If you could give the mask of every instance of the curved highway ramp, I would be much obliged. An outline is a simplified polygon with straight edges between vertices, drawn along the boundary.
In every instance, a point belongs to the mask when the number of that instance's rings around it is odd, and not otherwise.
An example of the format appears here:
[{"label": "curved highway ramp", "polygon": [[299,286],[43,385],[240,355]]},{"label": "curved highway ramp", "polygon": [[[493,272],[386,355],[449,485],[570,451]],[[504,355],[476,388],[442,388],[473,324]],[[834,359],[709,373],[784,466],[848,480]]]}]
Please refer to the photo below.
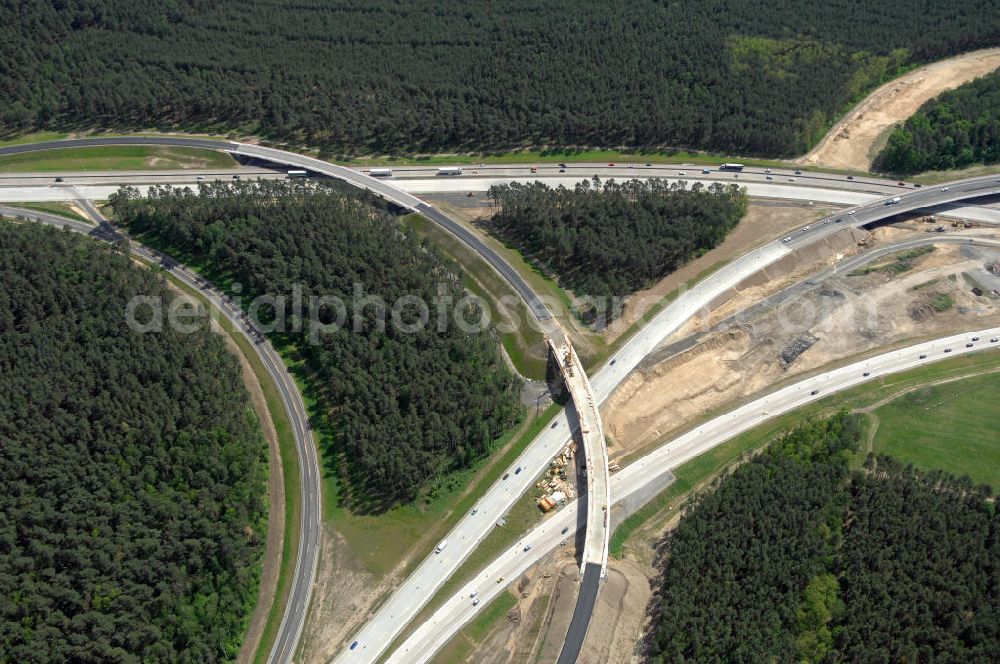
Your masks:
[{"label": "curved highway ramp", "polygon": [[586,464],[587,490],[587,508],[585,537],[581,565],[581,586],[573,616],[559,660],[559,664],[574,664],[582,647],[600,588],[601,581],[606,575],[610,532],[609,511],[611,505],[607,450],[603,427],[595,397],[586,374],[570,341],[562,335],[545,337],[558,364],[571,397],[578,420]]}]

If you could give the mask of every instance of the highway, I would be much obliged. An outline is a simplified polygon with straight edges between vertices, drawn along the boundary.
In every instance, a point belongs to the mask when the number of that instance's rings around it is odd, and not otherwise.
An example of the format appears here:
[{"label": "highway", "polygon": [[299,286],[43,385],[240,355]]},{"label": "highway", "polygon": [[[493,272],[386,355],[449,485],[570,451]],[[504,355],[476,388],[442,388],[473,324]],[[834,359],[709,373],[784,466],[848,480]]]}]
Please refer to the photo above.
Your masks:
[{"label": "highway", "polygon": [[[626,375],[665,338],[675,331],[693,315],[706,308],[717,296],[788,253],[792,249],[810,244],[848,224],[861,225],[910,210],[996,193],[1000,190],[995,176],[953,183],[948,189],[927,187],[907,190],[900,204],[887,207],[878,202],[865,204],[838,224],[835,215],[793,233],[788,242],[776,241],[758,248],[701,281],[667,307],[636,335],[590,380],[598,403],[603,402]],[[374,661],[407,623],[493,527],[570,438],[565,414],[561,414],[525,451],[512,466],[508,475],[487,490],[473,514],[466,515],[447,537],[452,544],[439,554],[431,553],[355,637],[358,643],[356,650],[344,649],[336,661]],[[226,144],[229,151],[330,175],[367,188],[408,209],[419,209],[423,202],[386,182],[365,176],[353,170],[278,150],[237,144]],[[85,144],[119,143],[132,144],[149,142],[219,148],[220,143],[198,139],[95,139]],[[27,151],[24,146],[14,146],[5,150]]]},{"label": "highway", "polygon": [[[249,341],[276,386],[292,430],[299,462],[302,510],[299,546],[294,575],[280,628],[269,657],[269,662],[282,664],[290,662],[302,631],[310,601],[318,562],[321,527],[321,478],[318,460],[305,405],[294,381],[287,371],[284,362],[264,336],[254,328],[242,310],[232,304],[228,297],[206,281],[166,255],[154,251],[134,241],[130,241],[130,251],[138,258],[149,264],[159,266],[202,295]],[[109,243],[121,240],[124,236],[111,226],[88,201],[82,201],[87,212],[98,225],[94,226],[55,215],[16,208],[0,207],[0,216],[19,217],[81,233]]]},{"label": "highway", "polygon": [[[945,337],[888,352],[810,377],[768,394],[707,422],[671,441],[622,469],[611,478],[612,495],[616,507],[678,467],[718,445],[773,418],[840,391],[896,373],[949,358],[989,350],[1000,350],[1000,327],[994,327]],[[508,584],[495,582],[500,577],[512,582],[537,562],[554,551],[576,530],[579,500],[575,500],[548,518],[500,556],[450,598],[401,645],[386,661],[393,664],[418,664],[428,661],[458,630],[505,590]],[[480,601],[475,607],[468,597],[475,592]],[[531,543],[531,549],[524,552],[524,545]]]},{"label": "highway", "polygon": [[611,497],[607,449],[602,420],[587,376],[570,340],[561,335],[557,338],[546,336],[550,351],[558,365],[571,398],[582,443],[580,448],[584,454],[586,478],[586,522],[581,560],[581,585],[572,621],[559,658],[560,664],[574,664],[582,646],[603,579],[606,575],[609,550]]}]

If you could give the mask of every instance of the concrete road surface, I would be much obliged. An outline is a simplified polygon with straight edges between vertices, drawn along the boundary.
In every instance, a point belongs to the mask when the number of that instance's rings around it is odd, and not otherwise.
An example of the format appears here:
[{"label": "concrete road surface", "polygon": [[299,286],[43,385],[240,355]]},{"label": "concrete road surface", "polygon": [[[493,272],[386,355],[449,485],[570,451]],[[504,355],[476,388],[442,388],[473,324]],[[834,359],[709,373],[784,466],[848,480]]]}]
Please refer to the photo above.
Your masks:
[{"label": "concrete road surface", "polygon": [[[627,466],[612,477],[612,497],[617,505],[673,469],[723,443],[773,418],[835,393],[884,376],[942,360],[967,354],[1000,349],[1000,326],[945,337],[885,353],[808,378],[766,395],[705,423]],[[419,664],[428,661],[463,626],[529,568],[554,550],[576,530],[579,499],[547,518],[462,587],[388,658],[387,662],[394,664]],[[481,601],[474,607],[469,595],[475,592]],[[525,553],[524,545],[529,543],[532,548]],[[496,583],[501,576],[505,582]]]}]

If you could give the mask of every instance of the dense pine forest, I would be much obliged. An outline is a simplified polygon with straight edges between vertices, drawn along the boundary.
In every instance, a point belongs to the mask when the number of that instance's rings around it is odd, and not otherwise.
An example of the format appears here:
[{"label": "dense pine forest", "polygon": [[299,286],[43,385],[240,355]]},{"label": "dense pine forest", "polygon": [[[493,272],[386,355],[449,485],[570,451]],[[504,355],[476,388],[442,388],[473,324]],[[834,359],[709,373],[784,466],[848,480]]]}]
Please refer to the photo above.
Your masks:
[{"label": "dense pine forest", "polygon": [[960,168],[976,164],[992,164],[1000,162],[1000,70],[943,93],[926,103],[912,116],[892,132],[886,146],[878,156],[875,163],[877,169],[900,174],[910,174],[930,170],[943,170]]},{"label": "dense pine forest", "polygon": [[694,501],[667,542],[657,626],[649,641],[651,662],[704,661],[787,661],[810,662],[895,661],[991,662],[1000,648],[1000,626],[995,609],[1000,598],[1000,519],[991,504],[990,490],[940,472],[920,473],[887,457],[870,458],[862,471],[851,474],[847,466],[861,435],[855,418],[841,413],[828,420],[809,423],[787,434]]},{"label": "dense pine forest", "polygon": [[0,224],[0,492],[0,662],[122,662],[193,663],[232,661],[238,651],[256,595],[266,527],[266,446],[241,379],[239,366],[218,335],[204,328],[189,334],[132,332],[126,323],[126,304],[134,295],[174,298],[154,273],[133,265],[128,257],[93,241],[49,228]]},{"label": "dense pine forest", "polygon": [[[487,194],[493,209],[488,228],[578,295],[598,302],[609,296],[624,296],[645,287],[722,242],[747,211],[747,195],[735,185],[695,185],[689,189],[682,183],[656,180],[604,181],[578,183],[573,189],[550,188],[539,182],[493,186]],[[606,310],[607,315],[615,315],[614,307]]]},{"label": "dense pine forest", "polygon": [[[126,189],[111,198],[118,219],[146,240],[167,247],[193,264],[211,265],[218,283],[238,281],[245,308],[259,295],[285,296],[286,329],[273,331],[275,341],[290,348],[307,366],[308,393],[320,404],[322,422],[333,444],[324,457],[331,471],[345,480],[343,496],[355,510],[379,510],[414,497],[428,481],[491,453],[499,436],[520,420],[518,382],[503,363],[494,329],[466,331],[456,321],[456,313],[468,321],[479,321],[477,305],[467,302],[459,278],[432,249],[402,231],[394,217],[373,207],[374,201],[351,191],[311,186],[303,182],[262,181],[254,183],[213,183],[198,190],[154,188],[146,199]],[[409,298],[425,302],[430,308],[428,324],[421,325],[416,307],[400,307],[398,326],[388,310]],[[380,317],[377,306],[364,304],[367,297],[377,297],[386,303],[386,316]],[[318,300],[310,302],[311,297],[337,298],[345,308]],[[301,288],[301,312],[295,314],[295,288]],[[444,317],[435,302],[445,302]],[[307,323],[315,318],[324,328]],[[306,322],[295,329],[295,318]]]},{"label": "dense pine forest", "polygon": [[624,3],[587,0],[484,2],[365,0],[247,0],[237,3],[202,0],[25,0],[0,4],[0,134],[37,129],[182,127],[237,130],[348,153],[504,149],[527,145],[690,146],[734,153],[786,156],[805,151],[856,98],[908,66],[1000,42],[1000,4],[978,0],[866,0],[682,1],[634,0]]}]

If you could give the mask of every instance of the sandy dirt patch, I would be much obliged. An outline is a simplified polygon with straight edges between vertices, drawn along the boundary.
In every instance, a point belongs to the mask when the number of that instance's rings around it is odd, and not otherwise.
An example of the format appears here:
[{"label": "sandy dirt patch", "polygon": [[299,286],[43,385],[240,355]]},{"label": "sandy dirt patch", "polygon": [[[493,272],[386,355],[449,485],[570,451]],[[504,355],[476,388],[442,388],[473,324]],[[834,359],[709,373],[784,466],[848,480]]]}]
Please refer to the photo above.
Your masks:
[{"label": "sandy dirt patch", "polygon": [[722,244],[662,279],[650,288],[636,293],[629,298],[622,315],[605,330],[603,336],[608,343],[612,343],[663,298],[696,279],[702,273],[720,268],[726,263],[764,244],[782,236],[790,230],[804,225],[829,213],[831,208],[794,204],[775,204],[768,202],[751,204],[746,215]]},{"label": "sandy dirt patch", "polygon": [[[714,409],[766,390],[789,377],[813,371],[829,363],[907,339],[930,337],[1000,321],[1000,299],[973,296],[967,275],[993,289],[995,278],[983,266],[1000,257],[1000,249],[939,244],[934,252],[915,260],[912,270],[895,276],[881,270],[865,276],[834,275],[796,298],[726,331],[710,334],[693,347],[629,377],[603,408],[606,433],[615,440],[614,457],[647,447],[677,431],[684,424]],[[815,341],[786,368],[779,362],[779,353],[805,336]],[[954,303],[947,311],[936,311],[929,305],[936,292],[946,295]]]},{"label": "sandy dirt patch", "polygon": [[888,130],[909,117],[924,103],[941,93],[984,75],[1000,67],[1000,48],[994,48],[969,53],[921,67],[878,88],[836,124],[812,151],[796,161],[801,164],[865,171],[869,170],[876,152],[887,139]]},{"label": "sandy dirt patch", "polygon": [[253,660],[265,626],[274,602],[279,578],[280,565],[283,547],[285,522],[285,507],[283,471],[276,432],[261,386],[247,359],[239,347],[228,334],[224,334],[227,346],[239,359],[243,381],[250,393],[252,403],[269,447],[269,503],[266,551],[261,574],[260,587],[257,603],[248,628],[248,632],[237,658],[237,664],[247,664]]}]

